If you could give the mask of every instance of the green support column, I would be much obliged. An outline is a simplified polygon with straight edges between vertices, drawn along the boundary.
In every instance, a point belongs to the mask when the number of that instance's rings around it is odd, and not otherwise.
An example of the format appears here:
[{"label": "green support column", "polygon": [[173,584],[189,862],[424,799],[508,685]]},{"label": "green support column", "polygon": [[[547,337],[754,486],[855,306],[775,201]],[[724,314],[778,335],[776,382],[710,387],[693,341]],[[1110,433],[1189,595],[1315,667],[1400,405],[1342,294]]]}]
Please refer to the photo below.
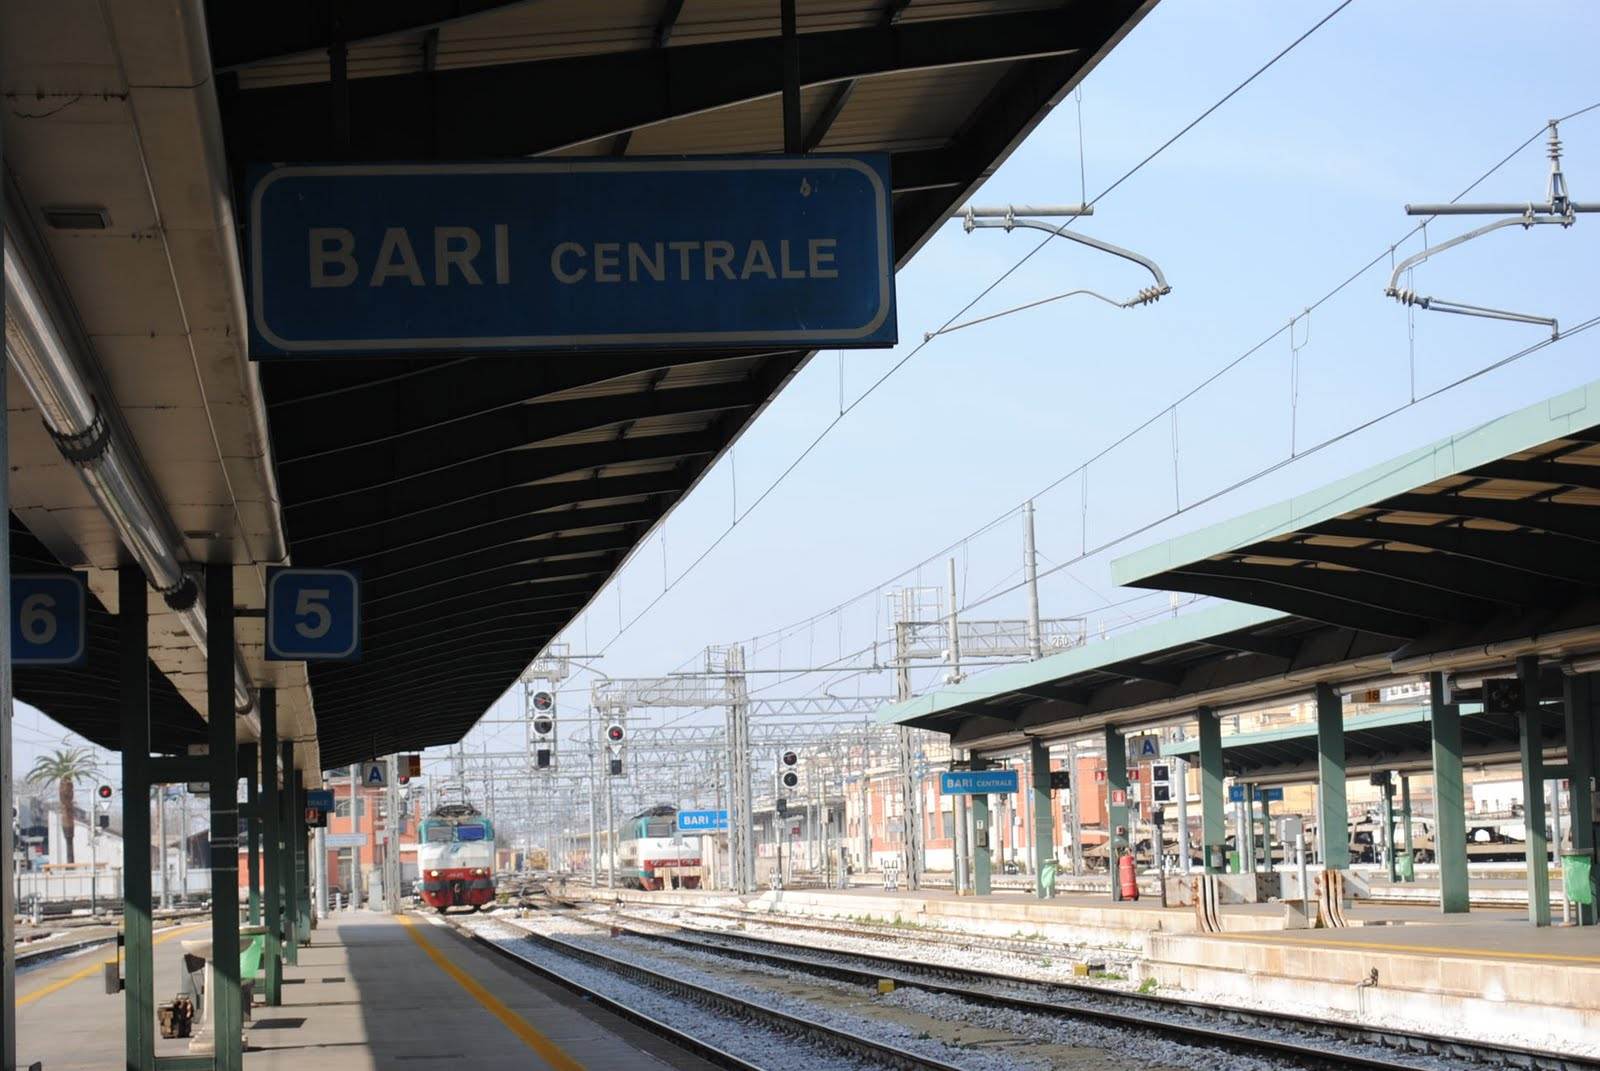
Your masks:
[{"label": "green support column", "polygon": [[[1566,678],[1564,695],[1564,717],[1568,756],[1571,814],[1571,847],[1574,854],[1587,854],[1593,863],[1596,855],[1596,825],[1588,816],[1592,815],[1596,748],[1595,717],[1595,673]],[[1596,904],[1578,906],[1577,919],[1580,925],[1595,925],[1597,920]]]},{"label": "green support column", "polygon": [[259,693],[261,748],[261,810],[263,829],[263,879],[266,937],[264,963],[266,982],[265,1000],[269,1006],[282,1006],[283,909],[282,808],[279,781],[279,746],[277,738],[276,690],[264,687]]},{"label": "green support column", "polygon": [[293,742],[280,742],[283,785],[280,795],[280,817],[281,857],[280,882],[282,891],[283,951],[285,965],[297,965],[299,941],[298,926],[298,888],[297,855],[294,843],[297,827],[294,813],[296,776]]},{"label": "green support column", "polygon": [[305,821],[306,805],[306,790],[301,771],[295,771],[293,778],[293,821],[297,884],[297,945],[309,945],[311,930],[310,859],[308,843],[308,828]]},{"label": "green support column", "polygon": [[1525,850],[1529,922],[1538,927],[1548,927],[1551,921],[1548,855],[1544,787],[1540,699],[1539,662],[1537,656],[1522,656],[1517,659],[1517,673],[1522,685],[1523,701],[1519,734],[1524,794]]},{"label": "green support column", "polygon": [[1349,846],[1345,748],[1342,697],[1335,688],[1327,684],[1317,684],[1316,689],[1319,804],[1318,825],[1324,869],[1349,869]]},{"label": "green support column", "polygon": [[1198,712],[1198,749],[1202,819],[1203,858],[1207,875],[1222,873],[1226,867],[1224,855],[1222,865],[1214,865],[1213,848],[1222,848],[1226,841],[1226,818],[1224,784],[1224,772],[1221,743],[1220,721],[1211,709],[1203,707]]},{"label": "green support column", "polygon": [[234,637],[233,566],[229,563],[210,563],[205,566],[205,604],[208,627],[207,690],[210,779],[210,827],[212,902],[212,976],[215,993],[206,995],[214,1014],[216,1071],[242,1071],[242,1016],[239,968],[238,838],[239,818],[237,803],[238,762],[234,689]]},{"label": "green support column", "polygon": [[1267,797],[1268,789],[1263,788],[1259,795],[1261,806],[1260,831],[1262,859],[1261,870],[1266,873],[1273,872],[1271,821],[1270,803]]},{"label": "green support column", "polygon": [[[1104,732],[1107,768],[1107,821],[1110,894],[1114,902],[1122,899],[1118,877],[1118,866],[1121,853],[1128,845],[1127,827],[1128,815],[1126,796],[1128,783],[1125,738],[1114,727],[1106,726]],[[1111,803],[1112,796],[1120,790],[1124,802],[1118,806]]]},{"label": "green support column", "polygon": [[1413,835],[1411,786],[1409,774],[1401,774],[1401,838],[1404,852],[1411,865],[1411,881],[1415,882],[1415,856]]},{"label": "green support column", "polygon": [[1054,862],[1055,854],[1053,836],[1053,805],[1050,784],[1050,758],[1048,745],[1036,739],[1030,742],[1031,800],[1034,825],[1033,837],[1034,847],[1034,872],[1037,898],[1046,899],[1047,893],[1043,875],[1046,864]]},{"label": "green support column", "polygon": [[243,743],[240,747],[240,771],[246,782],[246,804],[244,818],[246,833],[246,849],[248,892],[247,922],[253,926],[261,924],[260,798],[259,785],[259,745]]},{"label": "green support column", "polygon": [[1382,816],[1383,822],[1383,847],[1388,876],[1390,883],[1398,883],[1398,870],[1395,840],[1394,787],[1391,774],[1386,771],[1383,786]]},{"label": "green support column", "polygon": [[[987,896],[991,894],[992,853],[990,848],[994,842],[994,834],[991,828],[989,798],[986,794],[971,796],[970,803],[973,817],[974,841],[972,848],[972,876],[974,896]],[[974,756],[971,760],[971,769],[976,771],[988,768],[987,760]]]},{"label": "green support column", "polygon": [[1460,710],[1457,704],[1447,702],[1447,687],[1442,673],[1429,675],[1430,693],[1435,816],[1434,823],[1435,859],[1439,866],[1442,913],[1464,913],[1469,911],[1469,879],[1466,839]]},{"label": "green support column", "polygon": [[148,586],[142,570],[126,563],[118,568],[118,624],[123,812],[124,986],[125,1054],[127,1071],[153,1071],[155,1025],[152,929],[151,812],[148,629]]}]

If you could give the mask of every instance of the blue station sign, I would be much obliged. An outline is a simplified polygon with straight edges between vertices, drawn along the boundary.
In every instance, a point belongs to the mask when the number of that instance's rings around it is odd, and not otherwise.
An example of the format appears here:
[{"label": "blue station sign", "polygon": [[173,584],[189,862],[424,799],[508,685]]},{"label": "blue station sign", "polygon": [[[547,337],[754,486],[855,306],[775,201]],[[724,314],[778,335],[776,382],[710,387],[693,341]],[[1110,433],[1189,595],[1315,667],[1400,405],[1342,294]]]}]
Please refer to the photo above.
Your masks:
[{"label": "blue station sign", "polygon": [[274,661],[359,659],[361,634],[359,577],[351,570],[286,567],[268,567],[267,576],[266,659]]},{"label": "blue station sign", "polygon": [[326,811],[333,811],[335,805],[333,791],[325,789],[311,789],[306,791],[306,808]]},{"label": "blue station sign", "polygon": [[[1281,802],[1285,796],[1282,787],[1273,787],[1271,788],[1257,788],[1254,793],[1254,800],[1258,802]],[[1240,803],[1245,801],[1244,786],[1236,784],[1228,787],[1228,801],[1234,803]]]},{"label": "blue station sign", "polygon": [[1019,773],[1015,770],[986,770],[982,771],[944,771],[940,773],[939,784],[941,795],[979,795],[1016,793],[1019,789]]},{"label": "blue station sign", "polygon": [[884,347],[897,341],[888,156],[766,156],[733,157],[530,160],[469,164],[285,165],[256,171],[249,204],[251,357],[381,354],[509,350],[727,346]]},{"label": "blue station sign", "polygon": [[11,630],[13,662],[18,665],[67,666],[80,664],[86,656],[86,583],[82,575],[71,573],[21,574],[11,576]]},{"label": "blue station sign", "polygon": [[683,833],[701,833],[725,831],[729,828],[729,818],[727,809],[720,810],[680,810],[677,814],[677,830]]}]

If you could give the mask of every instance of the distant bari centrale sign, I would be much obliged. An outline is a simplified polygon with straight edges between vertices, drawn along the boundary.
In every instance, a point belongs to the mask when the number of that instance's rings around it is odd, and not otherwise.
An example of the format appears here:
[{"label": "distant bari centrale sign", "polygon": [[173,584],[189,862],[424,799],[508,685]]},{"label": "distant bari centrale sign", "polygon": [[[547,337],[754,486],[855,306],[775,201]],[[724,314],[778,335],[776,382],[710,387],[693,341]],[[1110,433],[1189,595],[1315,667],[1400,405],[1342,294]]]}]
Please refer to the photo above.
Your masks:
[{"label": "distant bari centrale sign", "polygon": [[743,346],[883,347],[897,342],[891,204],[886,155],[539,160],[470,164],[284,165],[254,170],[249,207],[249,296],[252,357],[616,348]]}]

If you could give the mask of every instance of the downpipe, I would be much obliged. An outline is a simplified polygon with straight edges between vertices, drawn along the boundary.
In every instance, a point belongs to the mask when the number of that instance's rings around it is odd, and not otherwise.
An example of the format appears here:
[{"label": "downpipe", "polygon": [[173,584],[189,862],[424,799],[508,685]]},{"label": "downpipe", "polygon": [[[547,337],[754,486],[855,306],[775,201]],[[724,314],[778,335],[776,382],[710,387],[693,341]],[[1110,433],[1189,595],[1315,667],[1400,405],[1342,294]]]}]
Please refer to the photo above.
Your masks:
[{"label": "downpipe", "polygon": [[[41,259],[32,241],[8,225],[4,231],[5,333],[7,355],[42,413],[46,429],[65,459],[70,462],[148,580],[178,617],[202,654],[208,653],[208,627],[199,585],[177,554],[182,540],[149,483],[133,446],[97,403],[86,372],[87,362],[64,325],[68,323],[38,268]],[[234,649],[234,704],[240,716],[251,714],[255,702],[238,648]],[[6,220],[30,218],[8,184]]]}]

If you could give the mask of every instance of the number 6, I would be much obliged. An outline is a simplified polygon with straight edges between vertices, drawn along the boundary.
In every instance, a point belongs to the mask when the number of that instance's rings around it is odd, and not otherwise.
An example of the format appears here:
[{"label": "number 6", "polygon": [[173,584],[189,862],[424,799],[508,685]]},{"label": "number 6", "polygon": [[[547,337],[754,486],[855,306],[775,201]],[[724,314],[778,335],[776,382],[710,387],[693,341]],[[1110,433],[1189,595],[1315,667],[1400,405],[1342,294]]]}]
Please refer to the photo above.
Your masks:
[{"label": "number 6", "polygon": [[43,593],[37,593],[27,597],[20,606],[19,615],[20,628],[25,641],[30,644],[43,646],[50,643],[56,635],[59,623],[55,610],[57,603],[53,596]]}]

